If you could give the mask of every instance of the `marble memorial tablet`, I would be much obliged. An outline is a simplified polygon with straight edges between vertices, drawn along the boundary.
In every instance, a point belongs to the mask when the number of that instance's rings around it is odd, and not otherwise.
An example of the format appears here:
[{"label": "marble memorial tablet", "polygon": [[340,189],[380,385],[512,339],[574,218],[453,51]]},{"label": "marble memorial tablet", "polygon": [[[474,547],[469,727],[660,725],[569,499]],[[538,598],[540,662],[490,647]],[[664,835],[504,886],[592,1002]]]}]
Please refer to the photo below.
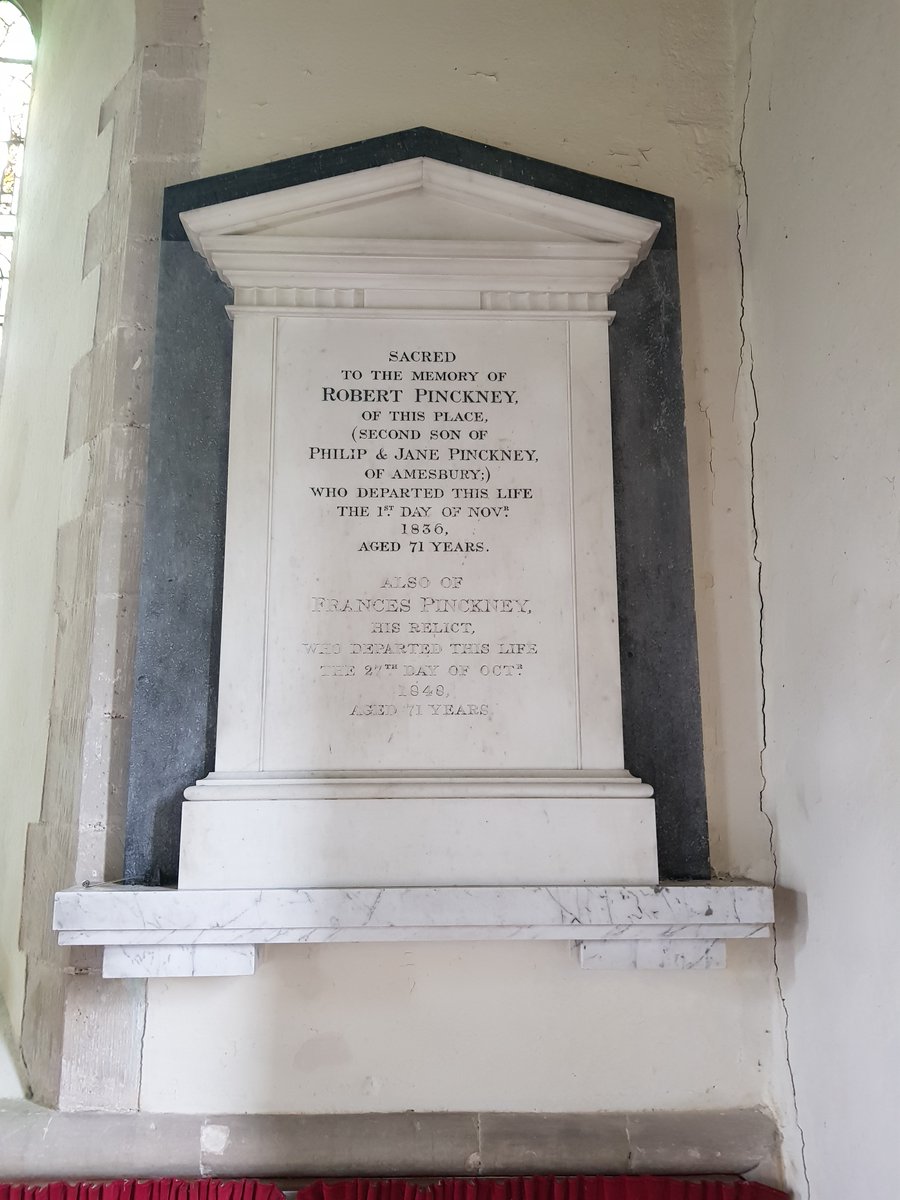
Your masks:
[{"label": "marble memorial tablet", "polygon": [[607,344],[608,295],[648,250],[655,223],[419,158],[201,210],[182,217],[194,245],[235,289],[231,432],[216,771],[186,793],[181,886],[346,886],[501,883],[654,882],[656,875],[652,794],[623,768]]}]

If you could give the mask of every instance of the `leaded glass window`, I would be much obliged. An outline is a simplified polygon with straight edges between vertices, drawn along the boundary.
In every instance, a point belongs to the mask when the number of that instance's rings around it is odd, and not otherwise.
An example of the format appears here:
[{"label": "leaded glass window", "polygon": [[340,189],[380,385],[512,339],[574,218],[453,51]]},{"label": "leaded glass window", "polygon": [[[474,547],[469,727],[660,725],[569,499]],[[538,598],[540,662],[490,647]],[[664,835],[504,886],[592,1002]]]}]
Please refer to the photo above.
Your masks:
[{"label": "leaded glass window", "polygon": [[16,5],[9,0],[0,0],[0,338],[6,310],[13,242],[17,213],[28,109],[31,96],[35,41],[28,21]]}]

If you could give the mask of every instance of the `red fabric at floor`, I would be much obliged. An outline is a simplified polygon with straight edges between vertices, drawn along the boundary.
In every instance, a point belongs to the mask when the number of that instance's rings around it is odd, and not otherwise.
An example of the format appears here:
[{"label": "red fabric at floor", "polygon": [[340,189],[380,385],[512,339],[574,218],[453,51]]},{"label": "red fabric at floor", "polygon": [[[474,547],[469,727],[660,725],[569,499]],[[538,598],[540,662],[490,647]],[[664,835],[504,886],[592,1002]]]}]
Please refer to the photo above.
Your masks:
[{"label": "red fabric at floor", "polygon": [[500,1179],[449,1178],[421,1186],[397,1180],[380,1180],[355,1179],[340,1181],[320,1181],[297,1190],[297,1200],[786,1200],[786,1194],[755,1183],[690,1182],[660,1177],[570,1177],[534,1176]]},{"label": "red fabric at floor", "polygon": [[[536,1176],[498,1179],[445,1178],[425,1185],[395,1180],[348,1179],[335,1181],[321,1180],[297,1190],[297,1200],[787,1200],[785,1193],[754,1183],[691,1182],[660,1177],[568,1177]],[[235,1181],[161,1179],[148,1181],[122,1180],[100,1183],[55,1183],[39,1185],[0,1184],[0,1200],[283,1200],[283,1193],[272,1185],[251,1180]]]},{"label": "red fabric at floor", "polygon": [[0,1184],[0,1200],[284,1200],[283,1193],[273,1185],[252,1180],[236,1181],[158,1179],[149,1181],[121,1180],[98,1183],[69,1183],[57,1182],[39,1185]]}]

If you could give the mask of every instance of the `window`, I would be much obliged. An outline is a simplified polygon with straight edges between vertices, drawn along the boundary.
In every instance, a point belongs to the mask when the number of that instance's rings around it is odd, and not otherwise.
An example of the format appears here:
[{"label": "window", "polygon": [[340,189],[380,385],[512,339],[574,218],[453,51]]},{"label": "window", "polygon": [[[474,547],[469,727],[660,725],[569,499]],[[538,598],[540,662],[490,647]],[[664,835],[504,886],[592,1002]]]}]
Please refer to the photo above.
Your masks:
[{"label": "window", "polygon": [[31,97],[35,42],[28,20],[11,0],[0,0],[0,338],[2,334],[6,307],[17,213],[28,109]]}]

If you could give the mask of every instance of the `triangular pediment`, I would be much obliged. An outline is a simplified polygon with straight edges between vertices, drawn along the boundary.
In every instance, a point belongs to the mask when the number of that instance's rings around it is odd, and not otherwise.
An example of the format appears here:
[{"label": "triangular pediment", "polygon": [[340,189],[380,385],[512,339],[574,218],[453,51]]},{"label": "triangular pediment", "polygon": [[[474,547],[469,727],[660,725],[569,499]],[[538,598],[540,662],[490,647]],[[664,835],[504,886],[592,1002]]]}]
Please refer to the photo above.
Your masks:
[{"label": "triangular pediment", "polygon": [[181,213],[181,220],[193,246],[235,291],[236,303],[304,303],[328,289],[354,293],[353,304],[411,304],[410,291],[416,291],[420,306],[438,293],[453,293],[458,307],[493,303],[487,293],[583,296],[583,303],[596,310],[647,254],[660,227],[656,221],[493,175],[424,157],[418,157],[314,180]]},{"label": "triangular pediment", "polygon": [[202,253],[209,239],[241,237],[330,238],[579,243],[615,243],[638,261],[645,256],[659,227],[656,222],[535,187],[426,158],[415,158],[250,196],[182,214],[182,221],[195,248]]},{"label": "triangular pediment", "polygon": [[[556,232],[544,225],[502,212],[495,212],[436,194],[423,187],[385,198],[375,198],[362,203],[330,211],[276,218],[258,231],[280,236],[339,237],[466,241],[475,240],[531,242],[544,242]],[[570,233],[564,240],[583,241],[590,240]]]}]

